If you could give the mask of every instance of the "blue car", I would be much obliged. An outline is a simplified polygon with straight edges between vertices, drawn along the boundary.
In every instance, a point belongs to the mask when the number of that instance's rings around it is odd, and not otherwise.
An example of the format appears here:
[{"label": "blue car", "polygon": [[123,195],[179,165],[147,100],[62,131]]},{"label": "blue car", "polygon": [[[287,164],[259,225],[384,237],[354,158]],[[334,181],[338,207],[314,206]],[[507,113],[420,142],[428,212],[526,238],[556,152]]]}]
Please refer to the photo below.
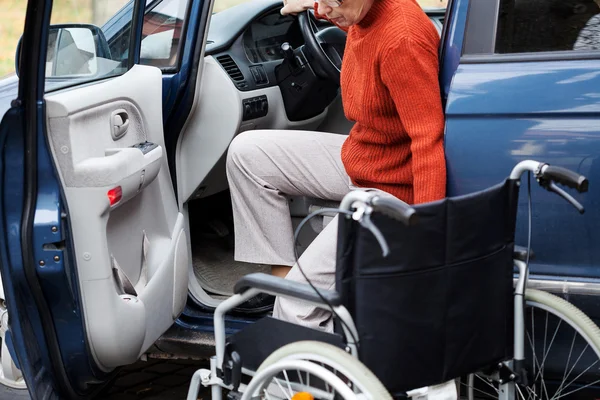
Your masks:
[{"label": "blue car", "polygon": [[[213,354],[213,313],[216,306],[233,293],[233,284],[241,277],[266,267],[234,262],[231,214],[224,159],[229,144],[238,133],[253,129],[317,130],[347,135],[353,124],[344,117],[339,92],[339,71],[346,36],[326,22],[312,20],[309,13],[296,17],[280,15],[280,0],[256,0],[213,14],[213,2],[198,0],[132,0],[105,22],[94,25],[85,20],[51,25],[52,0],[29,1],[24,34],[17,50],[17,75],[0,82],[0,111],[4,115],[0,128],[0,270],[3,292],[1,328],[3,349],[0,381],[27,387],[33,399],[90,399],[109,386],[121,368],[149,355],[205,357]],[[440,80],[446,117],[445,138],[449,196],[483,189],[503,180],[520,160],[535,159],[568,168],[590,178],[589,193],[573,195],[587,210],[582,218],[559,197],[532,184],[534,258],[530,265],[530,285],[565,297],[598,323],[600,319],[600,147],[600,35],[594,35],[600,8],[594,0],[450,0],[446,9],[425,10],[440,33]],[[261,318],[265,312],[246,308],[237,310],[228,320],[227,330],[233,333]],[[294,223],[326,204],[315,199],[289,197]],[[527,245],[527,197],[521,196],[517,240]],[[300,244],[304,249],[329,221],[326,217],[310,225]]]}]

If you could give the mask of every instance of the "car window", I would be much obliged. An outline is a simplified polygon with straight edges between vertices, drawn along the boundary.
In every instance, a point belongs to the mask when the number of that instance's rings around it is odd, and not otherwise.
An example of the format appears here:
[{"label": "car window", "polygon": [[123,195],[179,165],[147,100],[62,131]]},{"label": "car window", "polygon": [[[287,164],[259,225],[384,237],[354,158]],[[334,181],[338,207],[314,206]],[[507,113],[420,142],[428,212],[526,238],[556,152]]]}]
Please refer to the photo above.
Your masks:
[{"label": "car window", "polygon": [[[127,71],[132,34],[131,30],[134,0],[91,0],[85,3],[65,0],[54,0],[46,66],[46,90],[54,90],[68,86],[120,75]],[[145,13],[140,54],[140,64],[156,66],[162,69],[172,69],[178,65],[178,54],[182,44],[182,33],[189,0],[140,0],[145,2]]]},{"label": "car window", "polygon": [[214,0],[213,9],[213,13],[217,13],[233,7],[243,3],[245,3],[253,0]]},{"label": "car window", "polygon": [[501,0],[495,51],[497,53],[551,52],[556,51],[582,51],[596,50],[600,48],[600,0]]},{"label": "car window", "polygon": [[182,32],[184,25],[184,20],[189,0],[166,0],[160,1],[152,0],[148,0],[143,29],[142,38],[140,60],[141,64],[152,65],[161,68],[169,68],[177,66],[178,55],[182,42]]},{"label": "car window", "polygon": [[[99,79],[120,75],[126,72],[128,68],[127,50],[130,46],[132,35],[130,27],[133,14],[133,3],[129,0],[95,0],[84,2],[76,2],[65,0],[54,0],[48,36],[48,48],[46,60],[46,91],[54,90]],[[103,27],[109,19],[113,18],[118,13],[120,20],[125,21],[124,28],[113,34],[107,35]]]}]

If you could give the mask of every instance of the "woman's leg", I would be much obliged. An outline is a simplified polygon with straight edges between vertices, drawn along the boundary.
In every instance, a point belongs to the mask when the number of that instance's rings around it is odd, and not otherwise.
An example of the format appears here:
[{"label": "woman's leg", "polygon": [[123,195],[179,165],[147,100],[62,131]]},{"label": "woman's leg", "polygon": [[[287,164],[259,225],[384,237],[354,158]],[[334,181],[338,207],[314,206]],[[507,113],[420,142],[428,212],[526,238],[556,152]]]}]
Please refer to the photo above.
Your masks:
[{"label": "woman's leg", "polygon": [[[325,228],[303,253],[299,260],[300,267],[296,264],[285,278],[296,282],[307,283],[302,273],[318,288],[329,290],[334,289],[335,283],[336,253],[338,217],[336,216]],[[273,317],[315,329],[320,329],[331,332],[333,331],[333,322],[331,316],[331,312],[299,300],[277,297],[274,307]]]},{"label": "woman's leg", "polygon": [[[346,136],[319,132],[289,131],[247,131],[236,137],[230,146],[227,159],[227,171],[233,206],[235,245],[235,259],[239,261],[277,266],[294,266],[293,230],[288,203],[285,195],[301,195],[323,199],[340,201],[350,190],[349,180],[341,160],[341,148]],[[335,241],[331,245],[335,247]]]}]

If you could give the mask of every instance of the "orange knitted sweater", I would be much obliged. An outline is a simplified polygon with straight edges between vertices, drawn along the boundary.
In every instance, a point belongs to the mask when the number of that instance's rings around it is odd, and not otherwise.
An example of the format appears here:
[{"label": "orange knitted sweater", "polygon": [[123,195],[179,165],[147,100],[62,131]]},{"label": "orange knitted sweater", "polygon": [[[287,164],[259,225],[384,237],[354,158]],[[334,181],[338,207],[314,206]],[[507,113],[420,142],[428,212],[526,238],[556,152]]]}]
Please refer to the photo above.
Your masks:
[{"label": "orange knitted sweater", "polygon": [[360,23],[349,28],[341,72],[341,93],[346,117],[355,124],[342,148],[342,160],[348,174],[356,186],[380,188],[411,204],[433,201],[444,197],[446,188],[446,170],[443,143],[444,119],[438,77],[438,56],[439,36],[434,26],[415,0],[374,0],[372,7]]}]

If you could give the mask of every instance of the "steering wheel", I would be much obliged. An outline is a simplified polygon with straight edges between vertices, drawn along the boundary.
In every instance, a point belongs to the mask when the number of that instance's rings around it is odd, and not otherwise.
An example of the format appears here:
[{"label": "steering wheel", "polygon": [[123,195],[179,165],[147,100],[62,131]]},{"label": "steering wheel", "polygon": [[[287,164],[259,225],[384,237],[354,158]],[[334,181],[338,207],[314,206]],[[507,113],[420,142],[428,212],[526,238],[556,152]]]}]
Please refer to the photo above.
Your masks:
[{"label": "steering wheel", "polygon": [[305,41],[305,48],[310,58],[311,64],[316,74],[322,78],[331,80],[339,85],[341,68],[347,34],[342,30],[335,26],[330,26],[323,29],[319,29],[317,20],[312,10],[308,10],[298,15],[298,20],[301,31]]}]

